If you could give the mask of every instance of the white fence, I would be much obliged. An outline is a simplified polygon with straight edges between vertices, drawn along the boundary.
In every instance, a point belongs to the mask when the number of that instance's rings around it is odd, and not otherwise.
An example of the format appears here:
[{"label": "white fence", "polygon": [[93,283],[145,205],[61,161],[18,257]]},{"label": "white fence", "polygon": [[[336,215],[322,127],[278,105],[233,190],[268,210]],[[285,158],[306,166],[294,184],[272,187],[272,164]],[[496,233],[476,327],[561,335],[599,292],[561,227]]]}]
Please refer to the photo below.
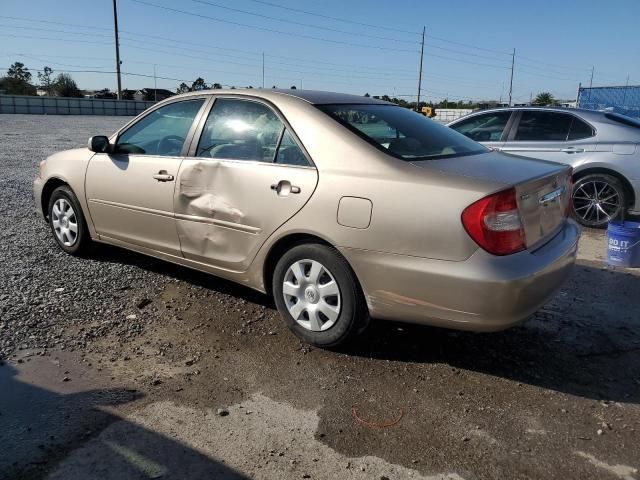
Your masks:
[{"label": "white fence", "polygon": [[448,123],[453,121],[461,117],[469,114],[474,111],[471,109],[444,109],[438,108],[435,110],[436,116],[432,119],[441,123]]},{"label": "white fence", "polygon": [[155,102],[141,101],[86,98],[48,97],[12,95],[0,95],[0,114],[36,114],[67,115],[101,115],[124,116],[135,116],[153,104]]}]

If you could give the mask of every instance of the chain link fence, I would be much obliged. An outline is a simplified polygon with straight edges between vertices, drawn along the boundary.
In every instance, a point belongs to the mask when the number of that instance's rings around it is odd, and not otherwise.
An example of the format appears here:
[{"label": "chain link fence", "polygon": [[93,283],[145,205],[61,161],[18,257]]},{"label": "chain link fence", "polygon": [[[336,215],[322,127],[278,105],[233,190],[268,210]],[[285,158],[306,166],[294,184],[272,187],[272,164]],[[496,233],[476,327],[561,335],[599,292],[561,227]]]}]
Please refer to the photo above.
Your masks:
[{"label": "chain link fence", "polygon": [[611,111],[635,118],[640,118],[640,84],[633,86],[621,86],[599,87],[583,87],[579,89],[577,107],[592,110],[606,110]]}]

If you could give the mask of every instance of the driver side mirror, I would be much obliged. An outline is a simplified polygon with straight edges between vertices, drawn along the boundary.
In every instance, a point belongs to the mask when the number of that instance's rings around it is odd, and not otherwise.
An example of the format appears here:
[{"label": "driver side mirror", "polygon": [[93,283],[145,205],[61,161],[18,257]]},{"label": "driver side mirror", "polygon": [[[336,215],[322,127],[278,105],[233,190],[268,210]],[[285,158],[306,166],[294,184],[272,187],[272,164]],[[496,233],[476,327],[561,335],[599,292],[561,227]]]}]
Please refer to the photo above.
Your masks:
[{"label": "driver side mirror", "polygon": [[111,149],[111,144],[110,146],[109,139],[105,136],[91,136],[88,141],[88,149],[93,152],[98,153],[110,153]]}]

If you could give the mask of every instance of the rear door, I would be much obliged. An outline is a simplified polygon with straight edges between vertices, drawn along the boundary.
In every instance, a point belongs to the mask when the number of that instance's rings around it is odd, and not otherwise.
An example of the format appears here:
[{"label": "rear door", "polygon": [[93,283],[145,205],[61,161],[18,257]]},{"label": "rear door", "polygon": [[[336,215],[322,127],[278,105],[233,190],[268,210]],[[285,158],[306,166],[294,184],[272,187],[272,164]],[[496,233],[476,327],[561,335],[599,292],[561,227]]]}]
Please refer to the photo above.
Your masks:
[{"label": "rear door", "polygon": [[181,255],[173,209],[173,200],[175,184],[181,162],[188,146],[188,140],[193,133],[194,122],[205,102],[205,98],[196,98],[169,103],[151,111],[121,132],[115,142],[112,153],[97,153],[91,158],[86,175],[85,184],[89,211],[98,234],[116,240],[175,255]]},{"label": "rear door", "polygon": [[221,97],[216,99],[207,116],[202,118],[198,136],[192,143],[189,155],[183,162],[179,171],[174,199],[176,222],[184,257],[228,270],[245,271],[266,239],[280,226],[301,209],[313,193],[317,183],[317,172],[292,129],[285,120],[272,106],[260,101],[234,97]]},{"label": "rear door", "polygon": [[511,112],[503,110],[501,111],[495,111],[474,115],[450,125],[451,128],[480,143],[488,147],[496,149],[500,149],[504,142],[506,133],[510,124]]},{"label": "rear door", "polygon": [[577,166],[586,160],[587,155],[595,149],[595,143],[593,139],[595,132],[592,127],[573,114],[539,109],[541,110],[526,110],[518,111],[508,138],[502,147],[504,152]]}]

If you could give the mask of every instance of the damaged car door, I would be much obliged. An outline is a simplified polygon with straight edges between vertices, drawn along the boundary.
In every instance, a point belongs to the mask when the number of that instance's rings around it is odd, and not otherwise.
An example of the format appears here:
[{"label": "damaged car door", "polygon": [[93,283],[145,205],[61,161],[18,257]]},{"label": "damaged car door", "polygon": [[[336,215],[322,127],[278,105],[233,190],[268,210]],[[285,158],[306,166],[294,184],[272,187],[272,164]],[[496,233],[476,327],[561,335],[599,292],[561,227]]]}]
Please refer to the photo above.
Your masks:
[{"label": "damaged car door", "polygon": [[192,142],[190,156],[183,161],[178,175],[174,203],[177,228],[184,257],[216,267],[234,271],[245,271],[268,236],[301,209],[310,197],[317,183],[317,172],[289,125],[267,103],[231,97],[220,97],[215,100],[206,119],[201,120],[199,140]]},{"label": "damaged car door", "polygon": [[113,240],[129,243],[173,255],[181,256],[173,209],[173,199],[176,177],[188,144],[187,140],[193,133],[194,120],[205,103],[206,98],[197,98],[167,104],[152,111],[119,133],[109,153],[97,153],[91,158],[86,175],[86,194],[91,217],[99,234]]}]

